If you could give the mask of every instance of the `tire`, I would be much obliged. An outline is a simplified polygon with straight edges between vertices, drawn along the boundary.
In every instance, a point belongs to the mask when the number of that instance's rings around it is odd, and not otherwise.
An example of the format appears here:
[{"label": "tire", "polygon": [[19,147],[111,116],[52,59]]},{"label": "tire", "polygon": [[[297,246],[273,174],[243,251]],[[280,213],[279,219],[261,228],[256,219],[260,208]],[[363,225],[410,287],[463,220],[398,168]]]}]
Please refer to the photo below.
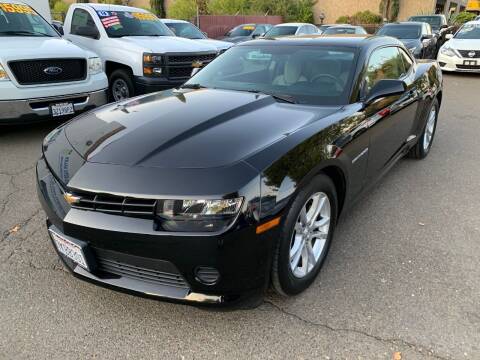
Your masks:
[{"label": "tire", "polygon": [[[272,264],[272,284],[275,291],[281,295],[287,296],[299,294],[310,286],[317,276],[327,255],[336,225],[338,210],[338,200],[335,186],[330,178],[322,174],[315,177],[309,184],[299,191],[291,205],[281,225],[280,235],[274,252]],[[308,203],[313,208],[314,199],[319,193],[320,199],[326,198],[330,207],[329,227],[322,226],[323,232],[322,239],[318,238],[305,241],[312,233],[306,233],[305,227],[301,226],[301,211],[305,208],[308,216]],[[294,250],[300,248],[296,245],[301,243],[299,239],[310,244],[311,253],[308,252],[308,245],[302,250],[302,255],[298,262],[299,267],[295,268],[295,258],[294,254],[299,254]],[[303,254],[314,254],[319,256],[315,262],[308,263],[303,261]],[[315,218],[319,224],[327,218],[321,215],[328,212],[323,210]],[[317,235],[321,232],[312,229]]]},{"label": "tire", "polygon": [[439,111],[439,104],[438,99],[434,99],[430,108],[428,112],[427,117],[425,123],[424,129],[420,137],[415,146],[411,149],[409,153],[409,157],[417,159],[422,159],[426,157],[429,153],[433,143],[436,130],[437,123]]},{"label": "tire", "polygon": [[109,96],[111,101],[120,101],[135,96],[135,89],[133,81],[131,74],[128,70],[122,69],[118,69],[113,71],[110,75],[109,80]]}]

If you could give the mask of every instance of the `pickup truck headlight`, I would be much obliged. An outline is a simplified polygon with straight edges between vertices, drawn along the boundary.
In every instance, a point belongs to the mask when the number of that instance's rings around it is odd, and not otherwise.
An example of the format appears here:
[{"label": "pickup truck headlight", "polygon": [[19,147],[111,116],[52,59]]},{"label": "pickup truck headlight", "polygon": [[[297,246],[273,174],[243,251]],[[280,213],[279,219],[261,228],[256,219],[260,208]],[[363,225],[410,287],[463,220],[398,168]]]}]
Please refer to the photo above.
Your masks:
[{"label": "pickup truck headlight", "polygon": [[2,65],[0,65],[0,81],[8,81],[10,80],[8,76],[8,75],[4,69]]},{"label": "pickup truck headlight", "polygon": [[163,58],[162,55],[149,53],[144,53],[143,56],[143,70],[144,76],[158,76],[162,74],[162,68],[161,66],[163,62]]},{"label": "pickup truck headlight", "polygon": [[158,201],[156,214],[160,219],[162,229],[166,231],[177,232],[217,232],[226,229],[235,219],[240,210],[243,202],[243,198],[235,198],[233,199],[209,200],[162,200]]},{"label": "pickup truck headlight", "polygon": [[88,58],[88,70],[90,75],[94,75],[102,72],[103,71],[103,67],[102,62],[99,57]]},{"label": "pickup truck headlight", "polygon": [[454,49],[449,46],[444,46],[440,49],[440,53],[446,56],[452,57],[453,56],[457,56],[457,55]]}]

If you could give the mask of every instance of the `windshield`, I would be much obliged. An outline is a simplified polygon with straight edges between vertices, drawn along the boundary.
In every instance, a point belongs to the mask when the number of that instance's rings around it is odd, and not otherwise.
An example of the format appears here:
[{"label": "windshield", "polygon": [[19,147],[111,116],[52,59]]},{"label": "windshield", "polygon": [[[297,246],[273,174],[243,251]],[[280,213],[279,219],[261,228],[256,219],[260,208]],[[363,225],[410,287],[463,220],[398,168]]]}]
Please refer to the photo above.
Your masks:
[{"label": "windshield", "polygon": [[296,31],[297,31],[298,27],[294,26],[276,26],[272,28],[264,35],[267,37],[282,36],[295,35]]},{"label": "windshield", "polygon": [[49,37],[59,37],[58,33],[39,15],[29,6],[21,4],[0,3],[0,36],[26,36]]},{"label": "windshield", "polygon": [[187,82],[184,86],[195,88],[212,88],[256,92],[273,95],[278,98],[288,99],[297,103],[313,105],[334,105],[347,104],[349,96],[356,58],[355,48],[345,47],[333,47],[266,44],[259,46],[242,46],[234,47],[216,59]]},{"label": "windshield", "polygon": [[329,34],[355,34],[355,28],[345,28],[335,27],[331,27],[325,30],[324,34],[328,35]]},{"label": "windshield", "polygon": [[189,23],[166,23],[167,27],[176,35],[180,37],[182,37],[190,39],[206,39],[206,37],[198,28],[193,25]]},{"label": "windshield", "polygon": [[467,24],[460,28],[460,29],[455,36],[456,39],[480,39],[480,24]]},{"label": "windshield", "polygon": [[227,34],[228,37],[247,36],[250,36],[253,32],[255,30],[255,26],[253,25],[241,25],[234,28],[229,32]]},{"label": "windshield", "polygon": [[147,12],[110,11],[96,11],[109,37],[138,36],[173,36],[173,34],[154,14]]},{"label": "windshield", "polygon": [[399,25],[397,26],[385,26],[380,29],[377,34],[385,36],[391,36],[400,39],[418,39],[420,36],[420,26],[411,26],[407,25],[405,26]]},{"label": "windshield", "polygon": [[410,21],[423,22],[427,23],[431,25],[432,29],[439,29],[441,25],[441,18],[437,16],[414,16],[410,18]]}]

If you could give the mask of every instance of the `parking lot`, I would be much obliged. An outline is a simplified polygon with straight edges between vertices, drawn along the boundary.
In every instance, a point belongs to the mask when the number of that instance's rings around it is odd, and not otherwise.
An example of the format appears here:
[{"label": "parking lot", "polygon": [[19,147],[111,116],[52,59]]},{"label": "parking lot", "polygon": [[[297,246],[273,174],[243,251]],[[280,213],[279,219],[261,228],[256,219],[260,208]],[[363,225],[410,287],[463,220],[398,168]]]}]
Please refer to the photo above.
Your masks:
[{"label": "parking lot", "polygon": [[316,282],[302,296],[286,299],[268,293],[263,304],[254,310],[217,311],[135,297],[95,286],[76,279],[63,268],[49,241],[44,224],[45,216],[38,203],[35,188],[34,164],[39,156],[42,138],[56,125],[47,124],[0,130],[0,359],[45,358],[282,358],[363,359],[480,359],[480,168],[479,163],[480,105],[478,95],[480,77],[472,75],[445,75],[445,92],[434,147],[425,161],[403,160],[364,198],[341,219],[328,259]]}]

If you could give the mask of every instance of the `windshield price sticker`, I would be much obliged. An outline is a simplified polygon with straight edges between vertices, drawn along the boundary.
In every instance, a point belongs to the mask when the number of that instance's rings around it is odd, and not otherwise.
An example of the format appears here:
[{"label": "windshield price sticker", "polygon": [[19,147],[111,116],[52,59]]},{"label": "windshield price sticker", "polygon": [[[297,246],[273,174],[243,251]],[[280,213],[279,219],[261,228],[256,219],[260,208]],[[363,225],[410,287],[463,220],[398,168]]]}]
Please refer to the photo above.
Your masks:
[{"label": "windshield price sticker", "polygon": [[150,13],[145,13],[135,12],[130,14],[135,18],[139,20],[148,21],[159,21],[159,19],[154,15]]},{"label": "windshield price sticker", "polygon": [[255,30],[255,27],[251,26],[245,26],[244,25],[243,30]]},{"label": "windshield price sticker", "polygon": [[33,9],[26,5],[20,4],[0,3],[0,9],[7,13],[13,13],[28,14],[32,14],[36,15]]}]

